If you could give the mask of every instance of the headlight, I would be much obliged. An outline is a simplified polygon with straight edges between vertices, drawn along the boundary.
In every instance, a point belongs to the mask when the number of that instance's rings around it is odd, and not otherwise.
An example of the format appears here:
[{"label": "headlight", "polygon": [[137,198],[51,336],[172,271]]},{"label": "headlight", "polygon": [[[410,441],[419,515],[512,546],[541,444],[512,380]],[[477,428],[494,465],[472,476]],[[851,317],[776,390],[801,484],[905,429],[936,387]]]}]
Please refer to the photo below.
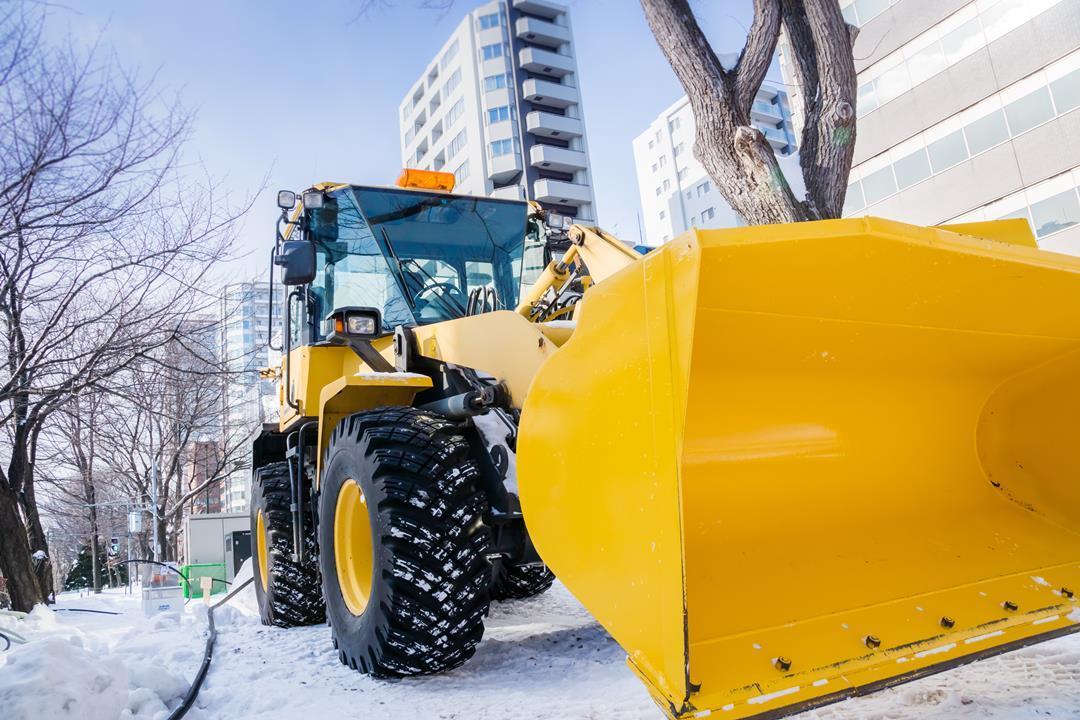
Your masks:
[{"label": "headlight", "polygon": [[325,318],[325,338],[333,342],[348,342],[350,338],[365,339],[377,337],[382,332],[381,314],[378,308],[349,306],[337,308]]},{"label": "headlight", "polygon": [[378,330],[376,323],[376,318],[368,314],[350,314],[346,316],[346,332],[351,335],[371,336],[376,334]]}]

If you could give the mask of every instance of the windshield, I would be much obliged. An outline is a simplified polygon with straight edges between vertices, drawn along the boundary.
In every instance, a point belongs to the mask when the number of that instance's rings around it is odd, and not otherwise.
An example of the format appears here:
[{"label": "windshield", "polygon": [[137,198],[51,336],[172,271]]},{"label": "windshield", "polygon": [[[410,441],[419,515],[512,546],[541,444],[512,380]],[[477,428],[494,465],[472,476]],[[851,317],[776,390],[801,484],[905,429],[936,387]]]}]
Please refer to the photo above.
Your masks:
[{"label": "windshield", "polygon": [[320,320],[336,308],[364,305],[381,309],[384,331],[389,332],[399,325],[427,324],[465,316],[471,293],[486,301],[486,309],[513,309],[518,301],[526,223],[527,206],[522,202],[446,195],[393,188],[350,187],[332,193],[323,208],[311,212],[309,228],[317,253],[317,275],[310,287]]}]

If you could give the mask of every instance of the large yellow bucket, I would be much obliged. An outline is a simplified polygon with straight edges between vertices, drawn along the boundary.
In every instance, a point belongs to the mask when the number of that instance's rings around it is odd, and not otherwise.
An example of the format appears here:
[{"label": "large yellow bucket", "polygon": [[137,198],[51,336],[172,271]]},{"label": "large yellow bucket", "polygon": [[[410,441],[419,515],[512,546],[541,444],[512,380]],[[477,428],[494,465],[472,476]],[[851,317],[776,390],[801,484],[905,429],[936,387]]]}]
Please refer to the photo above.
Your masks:
[{"label": "large yellow bucket", "polygon": [[863,218],[687,233],[588,291],[574,336],[540,368],[524,405],[518,451],[519,482],[527,526],[543,559],[628,652],[628,661],[669,716],[777,717],[1080,629],[1076,591],[1080,593],[1080,259],[1039,251],[1026,231],[1009,222],[938,230]]}]

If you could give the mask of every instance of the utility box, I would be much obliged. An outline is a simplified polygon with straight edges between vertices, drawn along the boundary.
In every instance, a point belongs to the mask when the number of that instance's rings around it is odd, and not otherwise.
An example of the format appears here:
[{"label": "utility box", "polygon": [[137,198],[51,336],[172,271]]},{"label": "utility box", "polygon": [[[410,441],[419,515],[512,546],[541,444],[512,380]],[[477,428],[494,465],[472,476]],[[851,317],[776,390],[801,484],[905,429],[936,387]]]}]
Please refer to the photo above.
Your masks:
[{"label": "utility box", "polygon": [[186,562],[191,565],[218,564],[224,566],[225,578],[230,583],[241,563],[251,556],[250,543],[250,519],[248,513],[219,513],[215,514],[197,514],[189,516],[185,521],[184,541]]},{"label": "utility box", "polygon": [[179,572],[173,567],[149,563],[141,565],[142,589],[142,608],[144,615],[151,616],[159,613],[175,611],[182,611],[184,603],[184,593],[180,583],[181,577]]}]

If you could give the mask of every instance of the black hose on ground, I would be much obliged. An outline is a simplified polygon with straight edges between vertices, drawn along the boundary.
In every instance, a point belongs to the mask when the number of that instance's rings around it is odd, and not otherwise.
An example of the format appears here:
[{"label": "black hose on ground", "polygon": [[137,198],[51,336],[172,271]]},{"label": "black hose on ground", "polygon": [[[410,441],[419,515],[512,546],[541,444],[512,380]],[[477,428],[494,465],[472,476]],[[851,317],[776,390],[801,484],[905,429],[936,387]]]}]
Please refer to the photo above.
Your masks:
[{"label": "black hose on ground", "polygon": [[121,612],[94,609],[72,608],[53,608],[54,612],[78,612],[102,614],[113,615],[121,615]]},{"label": "black hose on ground", "polygon": [[178,720],[184,717],[196,699],[209,669],[212,659],[213,650],[216,639],[216,630],[213,617],[213,611],[230,600],[240,591],[252,582],[253,578],[250,578],[232,590],[220,601],[209,607],[208,614],[208,621],[209,633],[206,643],[203,660],[188,691],[177,708],[168,716],[168,720]]},{"label": "black hose on ground", "polygon": [[11,640],[2,632],[0,632],[0,640],[2,640],[6,643],[4,648],[0,652],[4,652],[11,648],[12,644]]}]

